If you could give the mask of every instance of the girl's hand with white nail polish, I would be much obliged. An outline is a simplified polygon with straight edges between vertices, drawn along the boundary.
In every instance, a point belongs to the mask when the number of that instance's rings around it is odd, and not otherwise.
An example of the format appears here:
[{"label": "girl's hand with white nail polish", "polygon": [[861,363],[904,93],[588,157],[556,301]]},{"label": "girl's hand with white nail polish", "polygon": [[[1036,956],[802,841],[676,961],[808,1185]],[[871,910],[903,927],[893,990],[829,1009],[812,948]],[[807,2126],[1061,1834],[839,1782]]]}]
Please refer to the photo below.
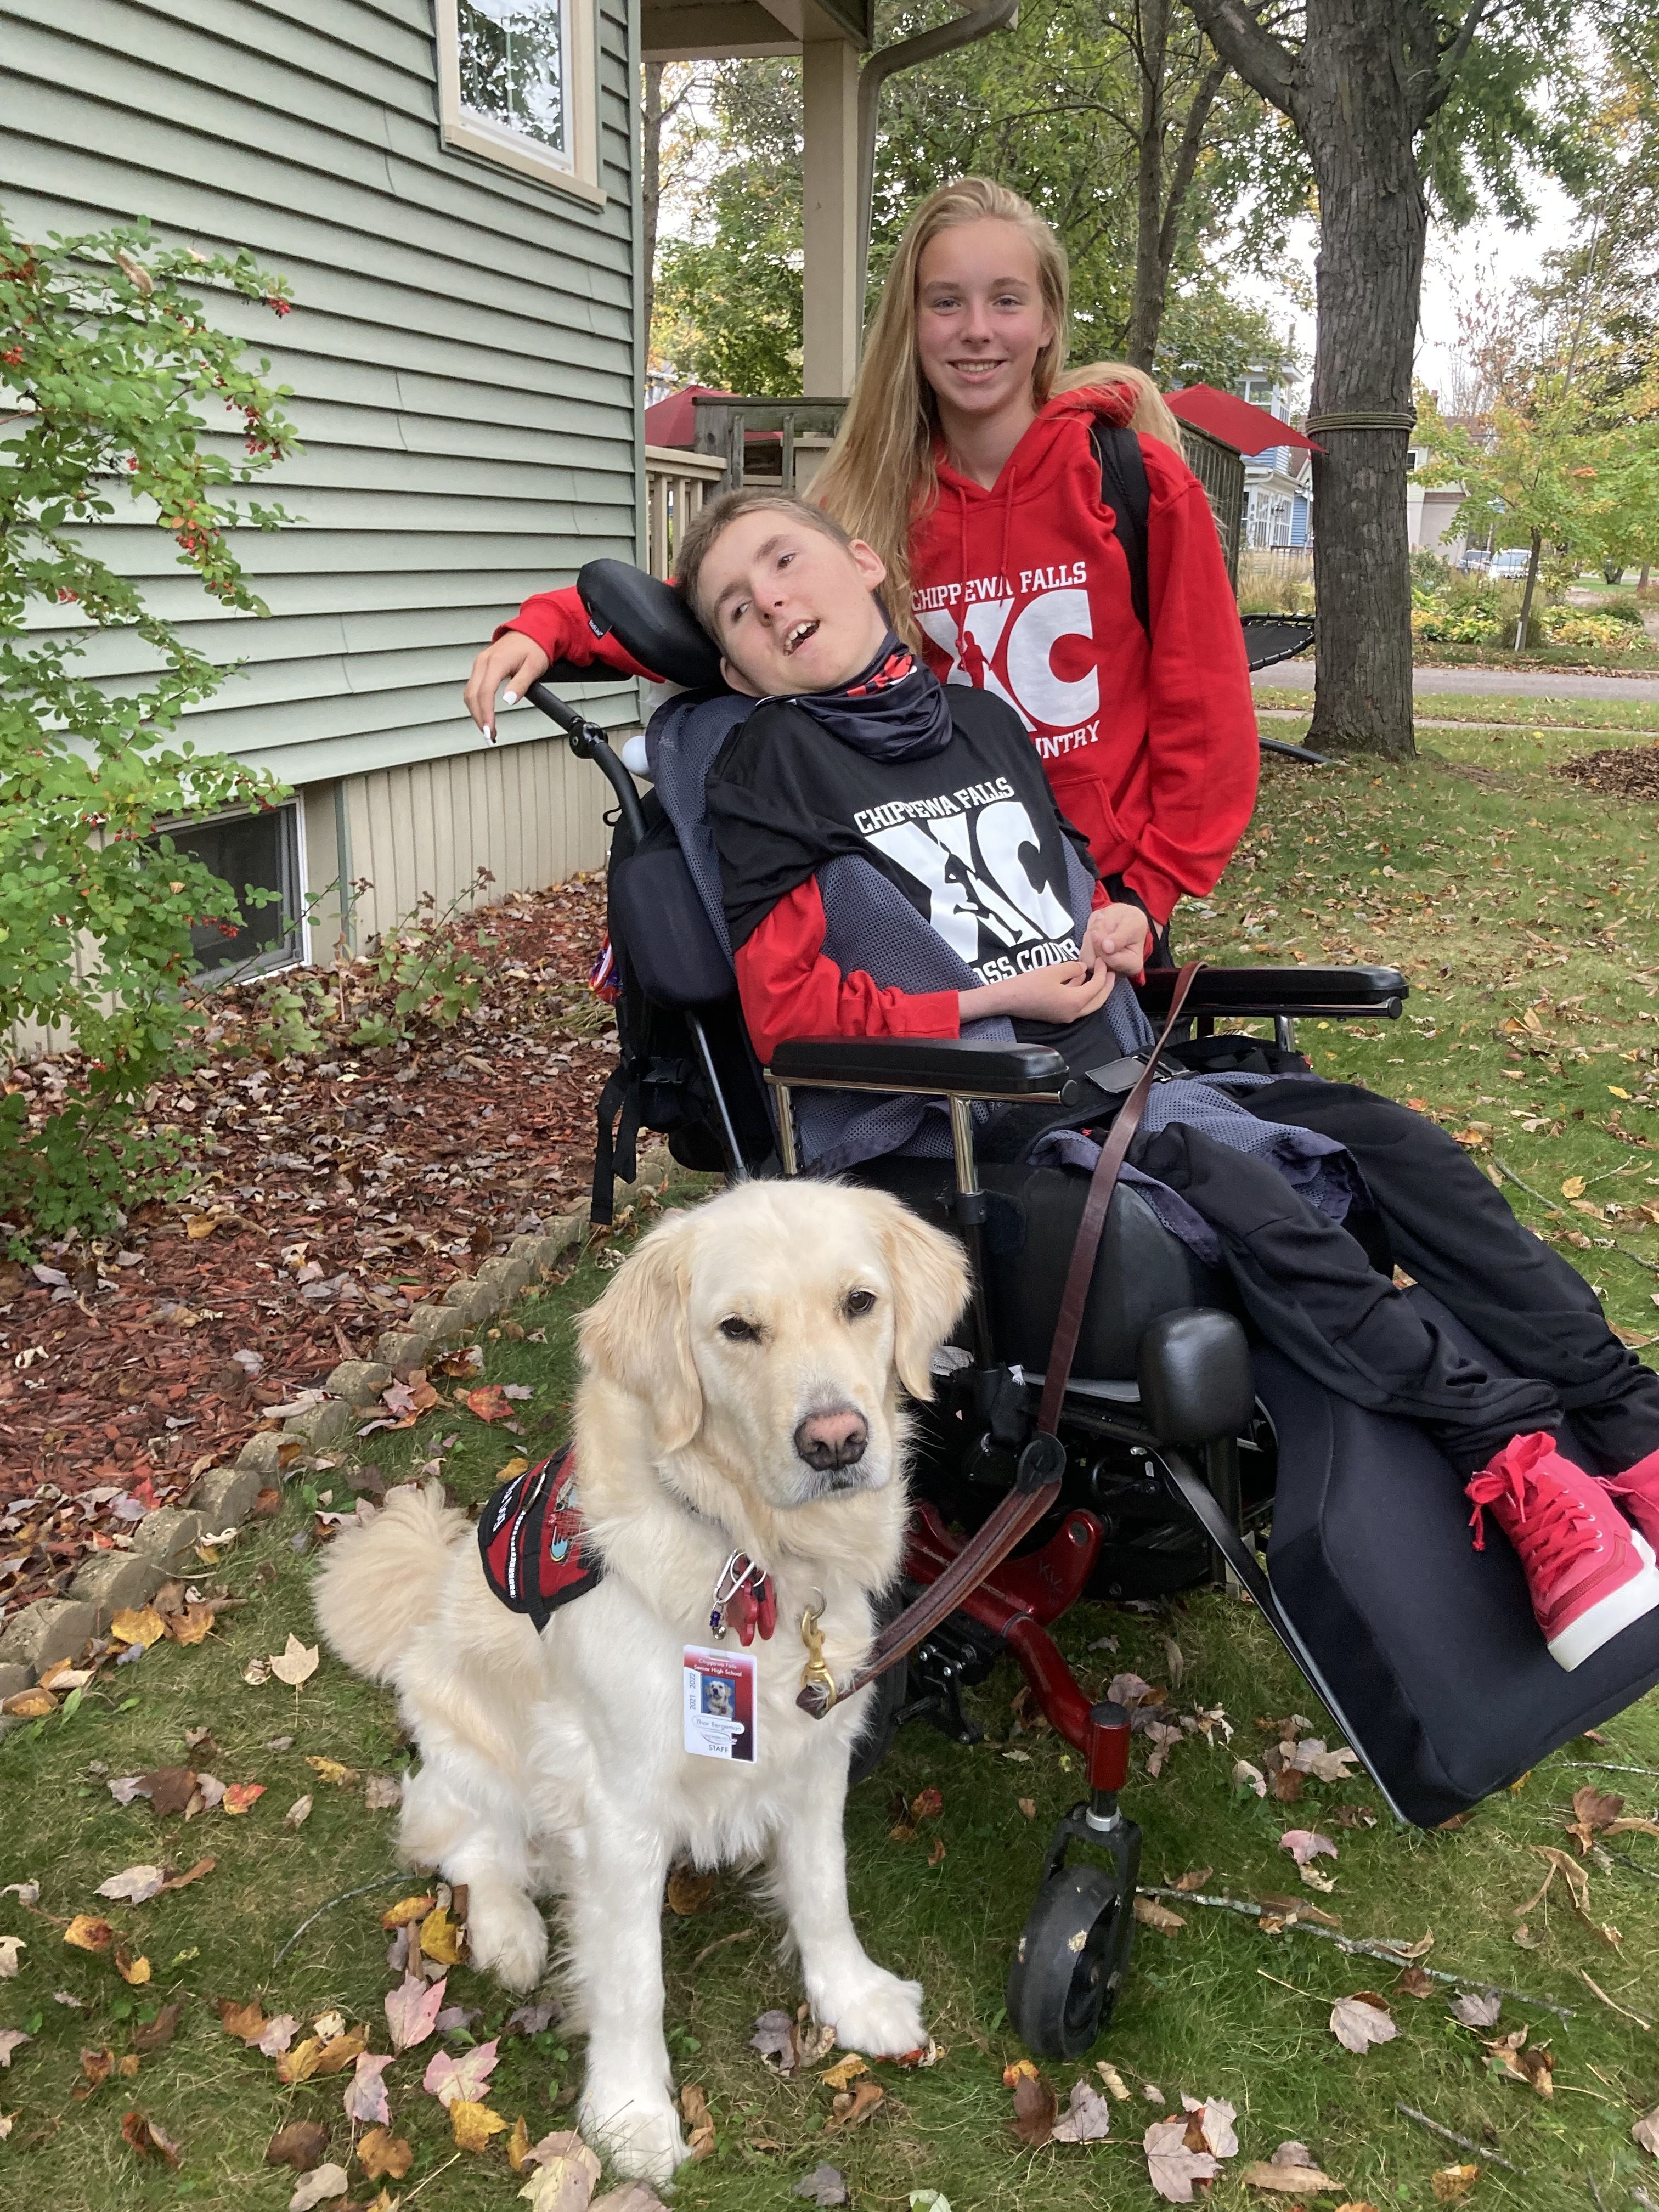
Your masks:
[{"label": "girl's hand with white nail polish", "polygon": [[515,704],[544,673],[550,662],[546,653],[522,633],[509,630],[498,641],[483,649],[475,659],[464,695],[466,711],[491,743],[495,741],[495,702],[499,690],[504,704]]}]

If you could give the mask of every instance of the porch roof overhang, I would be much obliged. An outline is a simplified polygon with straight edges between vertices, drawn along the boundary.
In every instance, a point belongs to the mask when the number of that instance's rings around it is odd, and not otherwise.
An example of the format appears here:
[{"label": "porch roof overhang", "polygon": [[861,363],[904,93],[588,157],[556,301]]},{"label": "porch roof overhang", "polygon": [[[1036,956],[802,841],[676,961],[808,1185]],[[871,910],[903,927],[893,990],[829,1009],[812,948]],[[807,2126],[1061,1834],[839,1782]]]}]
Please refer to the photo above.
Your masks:
[{"label": "porch roof overhang", "polygon": [[863,52],[873,44],[873,0],[643,0],[641,13],[641,55],[650,62],[799,53],[805,44],[839,39]]}]

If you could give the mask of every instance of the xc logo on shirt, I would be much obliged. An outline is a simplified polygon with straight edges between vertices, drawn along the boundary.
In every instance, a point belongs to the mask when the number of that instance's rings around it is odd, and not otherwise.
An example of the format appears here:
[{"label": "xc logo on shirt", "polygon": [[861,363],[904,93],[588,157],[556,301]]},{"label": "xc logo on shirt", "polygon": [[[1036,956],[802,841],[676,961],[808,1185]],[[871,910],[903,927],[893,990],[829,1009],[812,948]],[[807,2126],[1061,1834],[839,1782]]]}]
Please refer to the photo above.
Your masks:
[{"label": "xc logo on shirt", "polygon": [[983,938],[1006,948],[1072,943],[1073,922],[1067,907],[1042,878],[1041,845],[1027,811],[1015,799],[998,799],[975,811],[907,821],[866,833],[868,842],[915,880],[928,895],[930,925],[966,964],[975,965],[983,957]]}]

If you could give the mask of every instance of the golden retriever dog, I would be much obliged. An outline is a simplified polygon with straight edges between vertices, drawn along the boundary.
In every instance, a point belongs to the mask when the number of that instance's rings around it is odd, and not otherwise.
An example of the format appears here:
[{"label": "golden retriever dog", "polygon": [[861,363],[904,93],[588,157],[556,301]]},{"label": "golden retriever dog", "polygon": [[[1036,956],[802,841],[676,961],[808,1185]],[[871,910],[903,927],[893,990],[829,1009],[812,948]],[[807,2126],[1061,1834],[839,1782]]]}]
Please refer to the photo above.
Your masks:
[{"label": "golden retriever dog", "polygon": [[[796,1706],[807,1656],[802,1615],[817,1609],[825,1662],[841,1683],[852,1678],[872,1643],[872,1601],[897,1575],[907,1511],[905,1396],[930,1396],[930,1359],[964,1305],[967,1272],[958,1247],[884,1194],[803,1181],[752,1182],[665,1217],[641,1241],[580,1323],[574,1460],[580,1512],[605,1576],[537,1630],[487,1584],[474,1527],[431,1486],[395,1491],[374,1522],[338,1538],[319,1578],[316,1613],[325,1638],[347,1664],[393,1688],[422,1762],[405,1789],[400,1844],[410,1858],[466,1886],[472,1959],[514,1990],[539,1982],[549,1949],[538,1894],[559,1893],[574,2021],[589,2037],[580,2126],[624,2174],[664,2181],[685,2155],[664,2035],[660,1910],[670,1863],[762,1863],[796,1949],[811,2010],[849,2051],[896,2055],[925,2044],[921,1987],[872,1962],[854,1929],[847,1898],[842,1818],[849,1759],[866,1719],[867,1690],[814,1721]],[[776,1632],[756,1642],[754,1763],[685,1749],[685,1648],[709,1645],[711,1598],[734,1552],[764,1566],[776,1591]]]}]

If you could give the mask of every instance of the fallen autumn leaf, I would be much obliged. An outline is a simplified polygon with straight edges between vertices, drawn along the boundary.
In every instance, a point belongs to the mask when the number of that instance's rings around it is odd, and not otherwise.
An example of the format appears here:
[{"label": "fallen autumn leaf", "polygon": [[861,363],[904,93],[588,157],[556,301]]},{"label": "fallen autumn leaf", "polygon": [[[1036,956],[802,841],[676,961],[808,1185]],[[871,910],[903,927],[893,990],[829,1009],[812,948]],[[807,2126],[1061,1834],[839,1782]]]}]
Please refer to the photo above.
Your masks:
[{"label": "fallen autumn leaf", "polygon": [[291,1631],[283,1652],[270,1656],[268,1662],[269,1671],[283,1682],[297,1689],[316,1671],[320,1659],[318,1646],[305,1646]]},{"label": "fallen autumn leaf", "polygon": [[428,1985],[418,1977],[405,1975],[398,1988],[386,1996],[385,2008],[395,2054],[416,2046],[432,2033],[438,2012],[442,2007],[447,1977]]},{"label": "fallen autumn leaf", "polygon": [[1331,2010],[1329,2026],[1339,2042],[1355,2055],[1363,2055],[1370,2046],[1394,2039],[1399,2031],[1382,1999],[1373,1993],[1366,1992],[1339,1999]]},{"label": "fallen autumn leaf", "polygon": [[328,2162],[300,2178],[289,2199],[289,2212],[310,2212],[312,2208],[344,2195],[350,2185],[345,2169],[337,2163]]},{"label": "fallen autumn leaf", "polygon": [[392,2063],[393,2054],[376,2056],[362,2051],[356,2057],[354,2075],[343,2092],[343,2104],[347,2118],[356,2123],[381,2125],[388,2124],[391,2117],[383,2076],[385,2069]]},{"label": "fallen autumn leaf", "polygon": [[422,2080],[422,2088],[447,2106],[459,2101],[482,2101],[483,2093],[497,2063],[497,2041],[494,2039],[465,2051],[458,2060],[445,2051],[436,2051],[429,2061]]},{"label": "fallen autumn leaf", "polygon": [[402,2179],[408,2173],[413,2159],[412,2147],[406,2140],[392,2136],[386,2126],[371,2128],[358,2140],[356,2154],[370,2179]]},{"label": "fallen autumn leaf", "polygon": [[1085,2080],[1080,2078],[1073,2084],[1066,2112],[1054,2123],[1051,2140],[1062,2142],[1084,2142],[1105,2140],[1110,2133],[1110,2106],[1106,2097]]},{"label": "fallen autumn leaf", "polygon": [[264,2162],[267,2166],[288,2165],[298,2174],[308,2172],[321,2162],[328,2145],[328,2130],[313,2119],[292,2120],[274,2133],[265,2148]]},{"label": "fallen autumn leaf", "polygon": [[171,2170],[177,2170],[180,2163],[181,2146],[168,2137],[160,2125],[148,2118],[142,2112],[133,2109],[125,2114],[121,2125],[121,2136],[140,2158],[157,2158]]}]

